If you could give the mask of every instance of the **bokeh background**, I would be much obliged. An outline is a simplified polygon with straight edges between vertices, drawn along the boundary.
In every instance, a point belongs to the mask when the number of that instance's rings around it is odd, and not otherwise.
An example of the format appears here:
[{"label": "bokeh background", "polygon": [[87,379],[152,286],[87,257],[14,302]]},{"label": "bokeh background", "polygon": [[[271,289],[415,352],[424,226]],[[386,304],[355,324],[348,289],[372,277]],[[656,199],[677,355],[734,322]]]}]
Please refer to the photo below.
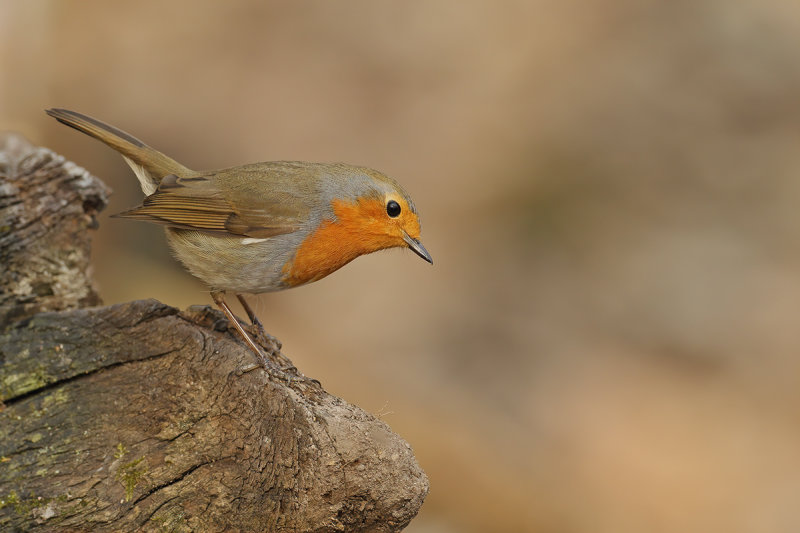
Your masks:
[{"label": "bokeh background", "polygon": [[41,110],[53,106],[77,109],[122,127],[194,169],[217,168],[264,160],[342,161],[372,166],[394,176],[411,192],[423,219],[423,240],[437,262],[431,267],[406,250],[368,255],[311,287],[258,297],[257,312],[303,373],[320,379],[326,389],[378,415],[410,442],[431,480],[431,493],[409,532],[800,532],[800,5],[794,0],[578,0],[277,2],[0,0],[0,128],[20,131],[36,143],[49,146],[101,177],[116,191],[95,235],[94,269],[106,303],[153,297],[178,307],[211,302],[205,290],[171,259],[159,227],[107,217],[141,201],[135,178],[114,151],[47,118]]}]

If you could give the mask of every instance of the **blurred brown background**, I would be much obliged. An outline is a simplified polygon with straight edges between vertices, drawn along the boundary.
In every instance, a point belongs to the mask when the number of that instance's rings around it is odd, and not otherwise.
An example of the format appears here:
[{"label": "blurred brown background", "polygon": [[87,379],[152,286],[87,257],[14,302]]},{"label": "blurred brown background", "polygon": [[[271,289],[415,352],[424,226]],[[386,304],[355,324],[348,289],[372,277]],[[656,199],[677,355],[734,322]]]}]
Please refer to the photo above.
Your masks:
[{"label": "blurred brown background", "polygon": [[207,292],[169,257],[160,227],[107,217],[135,204],[142,198],[134,176],[112,150],[51,120],[41,110],[52,105],[80,110],[121,127],[193,168],[214,168],[264,160],[343,161],[375,167],[397,178],[413,195],[423,219],[423,241],[437,261],[432,268],[409,252],[393,251],[367,256],[308,288],[258,297],[257,311],[299,368],[336,394],[379,415],[411,443],[432,484],[428,500],[408,531],[415,532],[800,532],[800,5],[791,0],[557,1],[257,2],[0,0],[0,128],[19,130],[36,143],[51,147],[104,179],[116,192],[95,236],[95,274],[106,303],[151,297],[179,307],[210,302]]}]

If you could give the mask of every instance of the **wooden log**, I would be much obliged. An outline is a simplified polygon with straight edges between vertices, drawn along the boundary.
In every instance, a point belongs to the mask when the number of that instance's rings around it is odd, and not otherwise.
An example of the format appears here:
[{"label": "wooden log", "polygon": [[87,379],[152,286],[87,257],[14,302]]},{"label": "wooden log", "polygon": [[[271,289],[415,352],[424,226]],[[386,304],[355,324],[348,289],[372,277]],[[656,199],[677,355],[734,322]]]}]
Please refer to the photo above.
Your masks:
[{"label": "wooden log", "polygon": [[251,352],[230,329],[222,314],[207,307],[194,307],[182,312],[151,299],[104,307],[85,307],[99,301],[87,273],[89,250],[86,228],[96,226],[94,215],[104,206],[107,189],[96,179],[47,150],[31,146],[14,135],[0,142],[0,255],[5,270],[0,275],[0,447],[0,531],[400,531],[418,513],[429,485],[408,444],[372,415],[325,392],[318,382],[298,373],[238,372],[254,360]]}]

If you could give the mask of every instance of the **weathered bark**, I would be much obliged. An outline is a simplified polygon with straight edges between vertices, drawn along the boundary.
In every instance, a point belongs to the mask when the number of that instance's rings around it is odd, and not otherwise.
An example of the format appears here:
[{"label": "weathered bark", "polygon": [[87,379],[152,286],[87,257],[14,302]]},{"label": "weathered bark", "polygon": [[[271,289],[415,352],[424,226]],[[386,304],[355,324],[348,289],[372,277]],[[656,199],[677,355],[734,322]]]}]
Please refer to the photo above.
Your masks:
[{"label": "weathered bark", "polygon": [[89,268],[90,237],[87,228],[97,228],[96,214],[105,207],[109,191],[105,185],[86,171],[45,148],[33,147],[21,137],[13,134],[0,134],[0,266],[0,325],[45,310],[59,310],[101,304],[100,300],[91,282]]},{"label": "weathered bark", "polygon": [[89,243],[86,231],[105,202],[105,187],[97,180],[46,150],[33,148],[15,138],[0,154],[0,250],[4,272],[0,274],[0,401],[0,488],[0,530],[215,531],[399,531],[416,515],[429,486],[408,445],[375,417],[326,393],[318,383],[294,372],[291,381],[283,374],[258,370],[243,374],[237,371],[253,361],[253,355],[229,328],[222,314],[207,307],[193,307],[183,313],[151,299],[106,307],[77,308],[98,300],[86,271]]}]

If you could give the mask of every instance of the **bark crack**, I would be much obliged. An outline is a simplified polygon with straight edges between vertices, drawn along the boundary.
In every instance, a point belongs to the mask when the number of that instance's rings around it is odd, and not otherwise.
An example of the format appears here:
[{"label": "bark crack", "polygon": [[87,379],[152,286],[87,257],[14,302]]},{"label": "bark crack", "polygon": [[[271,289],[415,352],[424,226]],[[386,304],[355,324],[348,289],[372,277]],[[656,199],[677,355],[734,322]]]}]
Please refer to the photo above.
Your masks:
[{"label": "bark crack", "polygon": [[211,463],[211,461],[206,461],[201,463],[194,465],[173,478],[150,489],[139,497],[133,502],[133,506],[157,492],[182,481],[188,476],[198,469]]},{"label": "bark crack", "polygon": [[120,361],[96,368],[68,377],[62,378],[42,386],[3,400],[5,406],[10,407],[31,397],[51,391],[65,385],[94,375],[100,372],[140,362],[151,361],[183,349],[185,345],[184,346],[148,356],[144,358],[125,361]]}]

